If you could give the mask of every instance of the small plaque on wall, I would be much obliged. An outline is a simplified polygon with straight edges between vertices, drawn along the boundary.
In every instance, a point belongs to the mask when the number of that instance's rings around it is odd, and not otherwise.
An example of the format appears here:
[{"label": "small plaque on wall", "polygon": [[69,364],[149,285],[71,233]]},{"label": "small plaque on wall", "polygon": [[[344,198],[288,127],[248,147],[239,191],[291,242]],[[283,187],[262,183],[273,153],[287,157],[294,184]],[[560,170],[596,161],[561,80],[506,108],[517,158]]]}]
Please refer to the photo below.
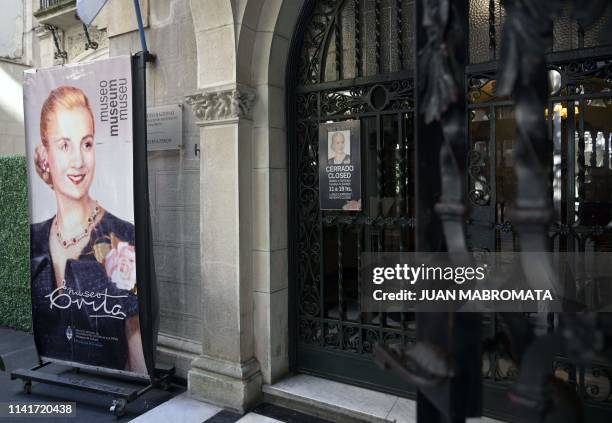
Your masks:
[{"label": "small plaque on wall", "polygon": [[174,150],[182,148],[182,106],[180,105],[170,105],[151,107],[147,109],[147,147],[148,151]]},{"label": "small plaque on wall", "polygon": [[358,120],[339,122],[319,124],[319,186],[320,208],[325,210],[361,211],[361,193],[360,124]]}]

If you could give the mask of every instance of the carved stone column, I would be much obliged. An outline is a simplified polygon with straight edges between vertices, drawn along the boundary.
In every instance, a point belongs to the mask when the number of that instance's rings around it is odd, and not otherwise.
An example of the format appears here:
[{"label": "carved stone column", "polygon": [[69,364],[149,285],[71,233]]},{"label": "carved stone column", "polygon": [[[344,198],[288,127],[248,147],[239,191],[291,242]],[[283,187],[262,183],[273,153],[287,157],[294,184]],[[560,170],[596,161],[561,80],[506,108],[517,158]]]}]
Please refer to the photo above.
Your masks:
[{"label": "carved stone column", "polygon": [[251,89],[240,86],[220,86],[187,97],[187,103],[191,104],[200,128],[200,153],[201,165],[200,182],[201,250],[203,326],[202,354],[193,361],[188,376],[189,391],[192,397],[241,412],[257,401],[261,393],[262,377],[258,363],[254,357],[253,319],[252,256],[251,141],[252,124],[250,110],[255,96]]}]

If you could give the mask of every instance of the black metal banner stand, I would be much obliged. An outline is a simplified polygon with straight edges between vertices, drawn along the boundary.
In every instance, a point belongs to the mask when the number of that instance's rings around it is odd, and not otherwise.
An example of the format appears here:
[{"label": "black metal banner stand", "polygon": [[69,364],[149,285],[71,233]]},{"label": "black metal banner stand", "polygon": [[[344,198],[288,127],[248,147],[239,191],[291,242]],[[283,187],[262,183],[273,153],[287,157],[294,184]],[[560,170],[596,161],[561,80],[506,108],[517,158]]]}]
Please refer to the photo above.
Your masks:
[{"label": "black metal banner stand", "polygon": [[[146,63],[155,61],[155,55],[143,50],[132,57],[133,103],[134,193],[135,212],[136,261],[138,279],[143,281],[143,286],[139,288],[138,303],[139,301],[141,336],[146,364],[151,376],[149,380],[141,379],[127,375],[120,375],[117,380],[141,384],[138,388],[115,385],[110,381],[104,383],[77,376],[82,368],[65,364],[76,372],[69,375],[60,375],[42,371],[43,368],[53,363],[62,365],[62,362],[40,361],[40,364],[30,369],[21,369],[11,372],[11,380],[20,379],[24,381],[24,392],[31,393],[32,382],[36,382],[76,389],[93,393],[107,395],[113,398],[110,409],[117,417],[124,416],[127,403],[132,402],[153,388],[167,389],[169,379],[175,374],[175,367],[155,366],[156,337],[158,326],[158,299],[153,258],[148,188],[146,116]],[[100,376],[117,376],[113,374],[99,372]]]},{"label": "black metal banner stand", "polygon": [[[145,385],[137,388],[114,385],[107,383],[98,382],[83,378],[79,376],[80,368],[74,366],[75,374],[67,375],[60,375],[42,371],[42,369],[53,362],[42,362],[42,363],[30,369],[19,369],[11,373],[11,380],[20,379],[24,382],[23,389],[25,393],[31,394],[32,382],[37,382],[46,384],[71,388],[93,393],[106,395],[112,397],[112,401],[109,409],[118,418],[124,416],[127,403],[132,402],[153,388],[158,388],[163,390],[167,390],[169,385],[169,379],[175,374],[175,367],[159,367],[155,369],[155,376],[149,381],[142,381],[129,378],[129,382],[137,383],[141,382]],[[103,374],[103,376],[108,376],[108,374]]]}]

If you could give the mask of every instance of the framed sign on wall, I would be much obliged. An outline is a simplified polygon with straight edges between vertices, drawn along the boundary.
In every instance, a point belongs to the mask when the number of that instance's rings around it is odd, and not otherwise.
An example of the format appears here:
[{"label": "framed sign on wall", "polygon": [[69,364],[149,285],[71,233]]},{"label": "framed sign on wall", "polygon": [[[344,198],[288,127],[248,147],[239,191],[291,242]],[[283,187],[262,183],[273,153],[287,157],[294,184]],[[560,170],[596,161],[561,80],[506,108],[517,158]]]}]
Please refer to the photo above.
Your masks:
[{"label": "framed sign on wall", "polygon": [[148,151],[178,150],[182,147],[182,105],[176,104],[174,105],[169,105],[150,107],[147,110],[147,147]]}]

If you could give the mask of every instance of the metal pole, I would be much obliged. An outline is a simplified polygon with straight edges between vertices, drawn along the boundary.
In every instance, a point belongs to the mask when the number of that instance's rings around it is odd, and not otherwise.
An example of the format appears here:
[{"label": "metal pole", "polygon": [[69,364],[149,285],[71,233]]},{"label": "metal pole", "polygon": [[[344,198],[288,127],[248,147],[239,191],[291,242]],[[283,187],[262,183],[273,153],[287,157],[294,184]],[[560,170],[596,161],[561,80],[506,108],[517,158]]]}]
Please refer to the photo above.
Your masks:
[{"label": "metal pole", "polygon": [[146,94],[146,63],[150,55],[146,52],[139,52],[132,57],[133,89],[133,135],[134,139],[133,148],[134,184],[135,222],[136,254],[136,271],[138,275],[138,300],[140,320],[140,324],[145,361],[151,378],[155,378],[155,355],[159,322],[159,300],[155,275],[150,216],[150,202],[148,182],[147,151],[147,135],[146,112],[147,107]]},{"label": "metal pole", "polygon": [[148,52],[144,31],[142,20],[141,12],[139,2],[139,0],[133,0],[135,12],[137,20],[138,27],[140,38],[142,49],[145,54],[145,57]]}]

